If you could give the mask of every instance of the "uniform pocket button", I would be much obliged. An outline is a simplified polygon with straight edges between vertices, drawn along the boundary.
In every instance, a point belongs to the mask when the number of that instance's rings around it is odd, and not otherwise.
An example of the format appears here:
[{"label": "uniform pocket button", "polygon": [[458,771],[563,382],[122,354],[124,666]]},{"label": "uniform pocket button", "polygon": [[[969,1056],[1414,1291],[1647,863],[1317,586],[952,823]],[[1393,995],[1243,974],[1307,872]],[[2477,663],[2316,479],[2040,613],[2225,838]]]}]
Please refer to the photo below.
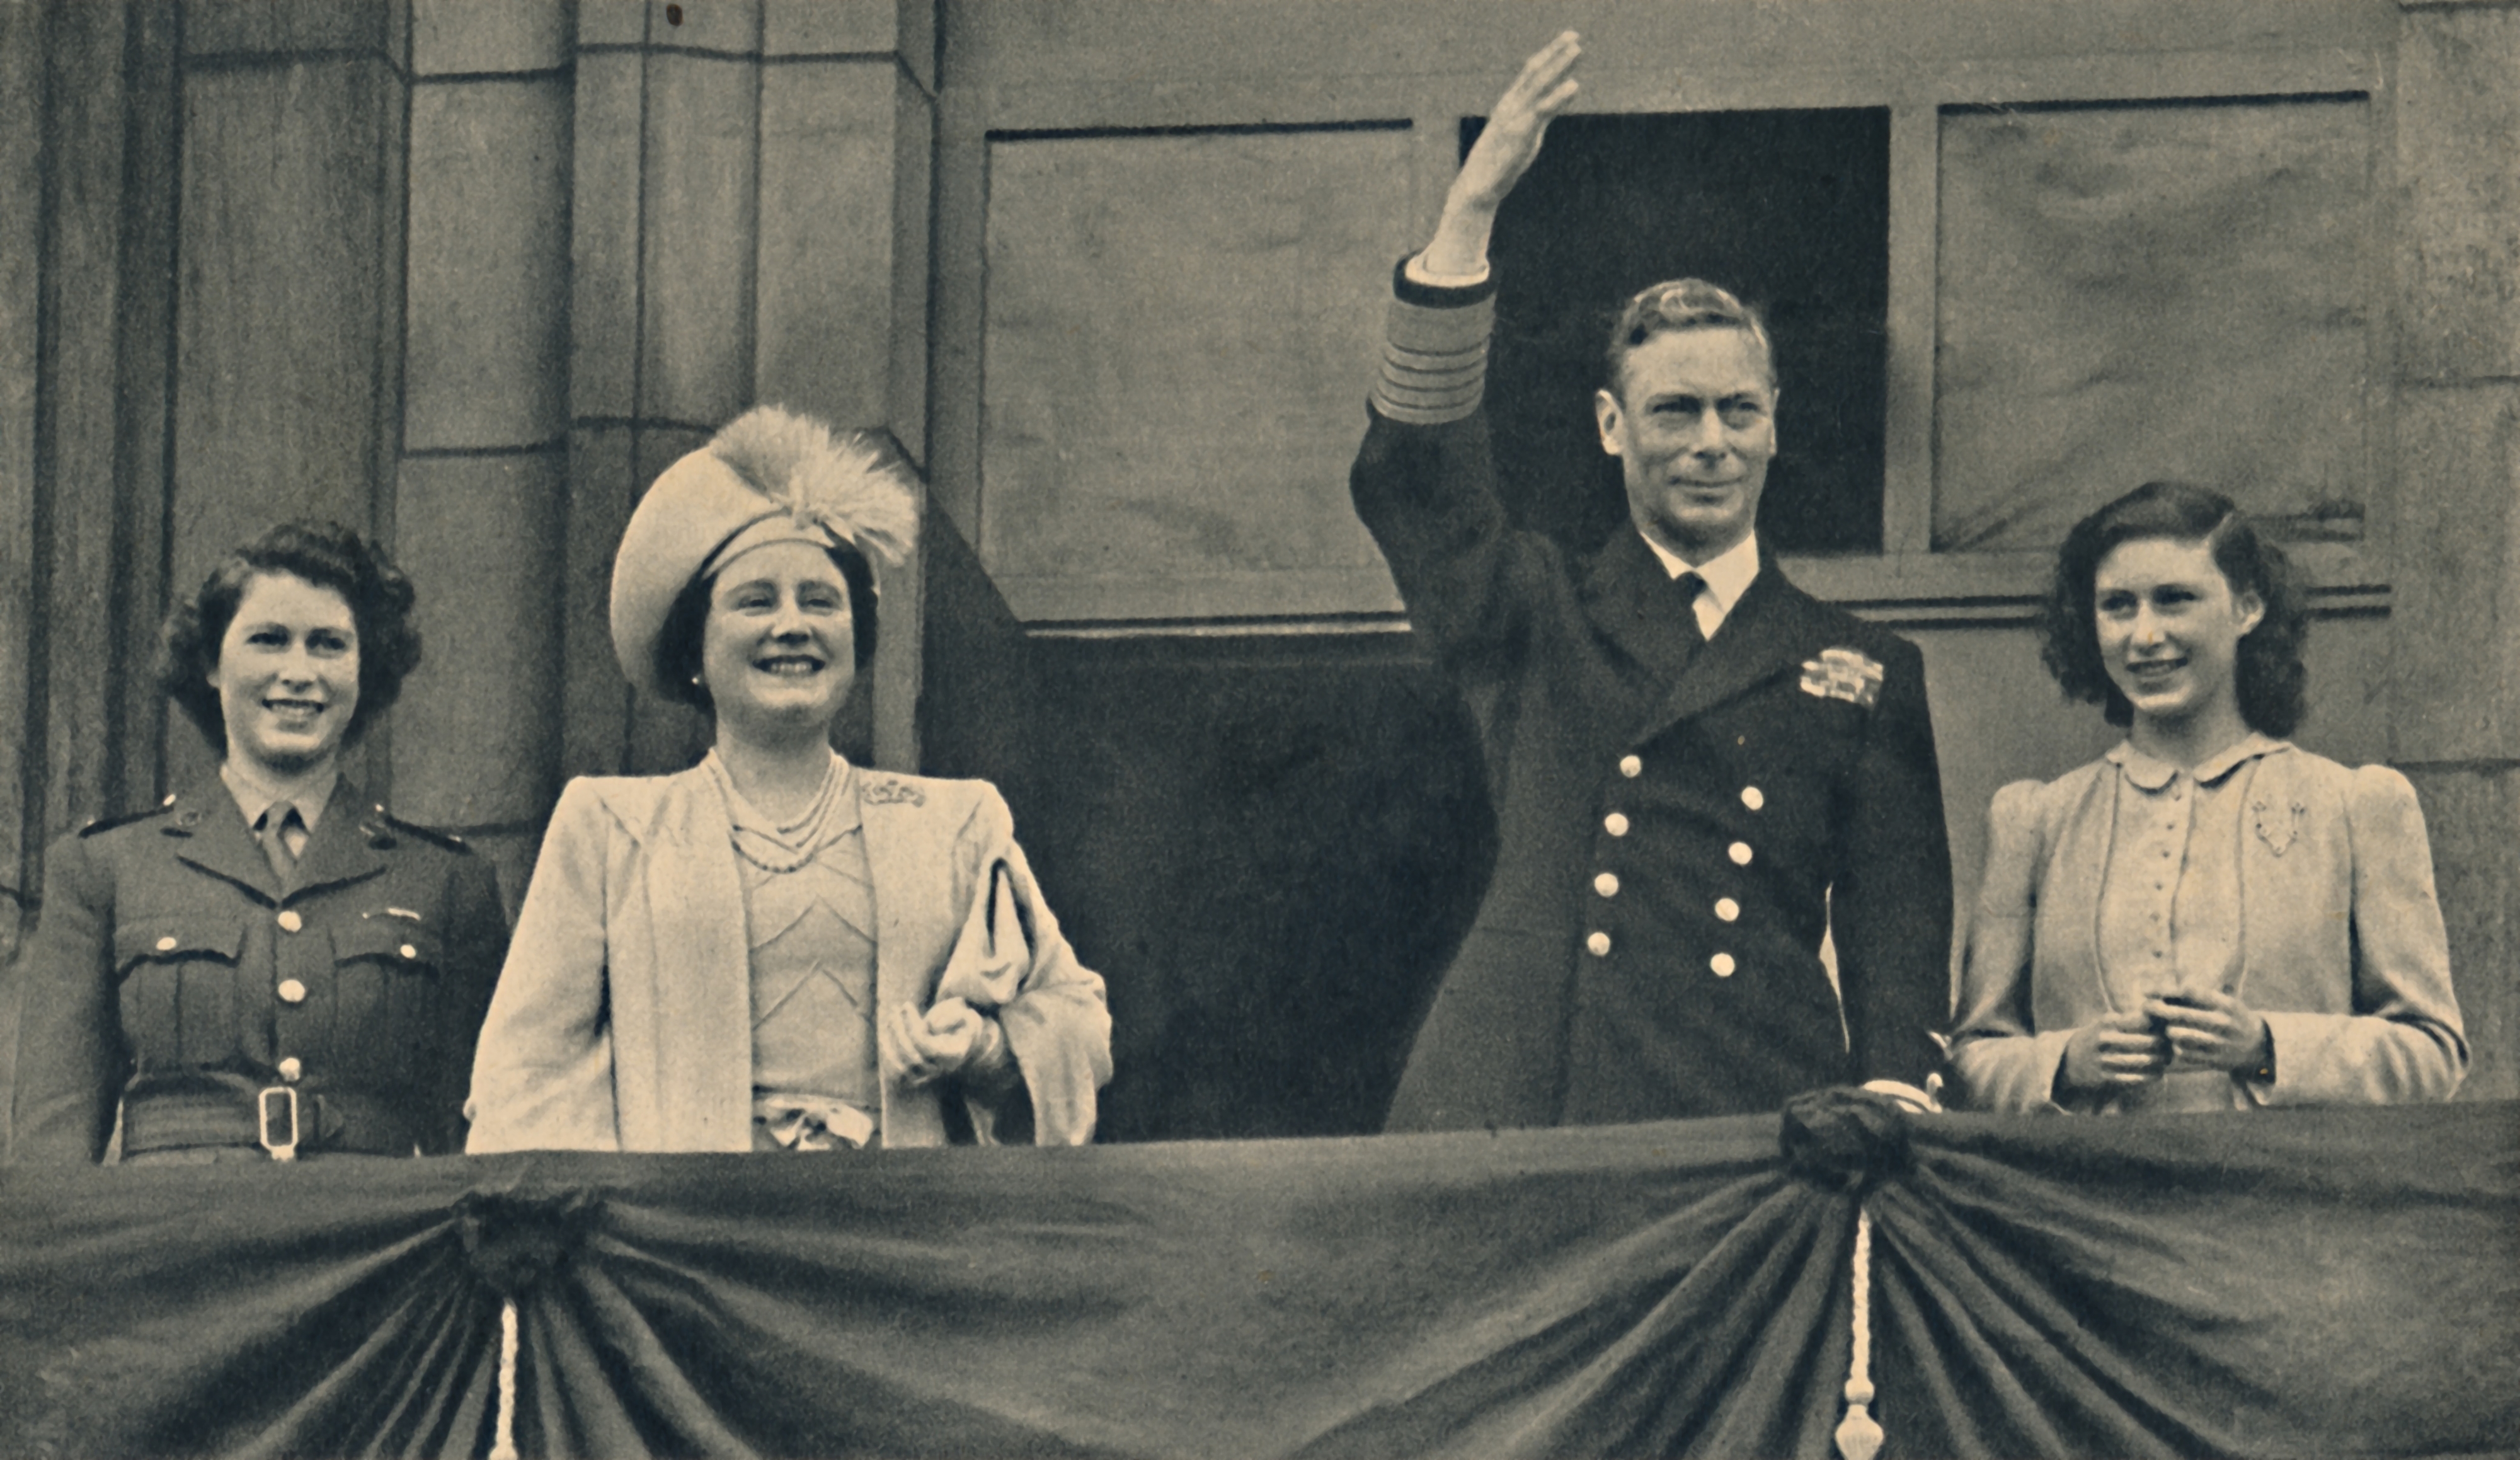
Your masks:
[{"label": "uniform pocket button", "polygon": [[417,959],[419,955],[416,946],[409,943],[401,944],[398,950],[400,957],[406,960],[412,960]]},{"label": "uniform pocket button", "polygon": [[302,1075],[302,1065],[299,1059],[293,1056],[282,1059],[277,1066],[278,1072],[284,1081],[296,1082]]},{"label": "uniform pocket button", "polygon": [[157,952],[171,952],[179,946],[179,939],[172,935],[165,935],[158,939],[155,945]]}]

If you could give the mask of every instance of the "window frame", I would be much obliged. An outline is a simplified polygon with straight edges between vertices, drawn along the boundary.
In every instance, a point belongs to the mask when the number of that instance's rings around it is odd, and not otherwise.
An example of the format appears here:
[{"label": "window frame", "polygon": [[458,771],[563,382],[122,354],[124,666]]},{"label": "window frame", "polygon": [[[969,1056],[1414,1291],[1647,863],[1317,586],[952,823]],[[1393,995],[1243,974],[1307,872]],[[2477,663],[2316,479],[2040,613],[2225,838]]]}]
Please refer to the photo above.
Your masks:
[{"label": "window frame", "polygon": [[[2362,538],[2292,545],[2320,612],[2386,612],[2396,491],[2389,455],[2394,400],[2389,233],[2395,7],[2377,0],[2103,0],[2054,5],[1891,0],[1764,7],[1749,0],[1699,0],[1657,25],[1735,32],[1720,64],[1702,64],[1714,47],[1675,41],[1660,64],[1635,64],[1609,0],[1572,4],[1562,21],[1588,34],[1580,112],[1634,114],[1878,107],[1889,114],[1889,258],[1881,552],[1783,558],[1786,572],[1809,591],[1884,622],[1998,624],[2028,621],[2051,560],[2048,551],[1937,550],[1932,546],[1941,127],[1946,110],[2066,104],[2366,98],[2367,169],[2360,282],[2367,307],[2364,435],[2355,477],[2366,484]],[[1405,6],[1285,4],[1279,28],[1194,7],[1207,27],[1165,23],[1148,0],[1071,0],[1057,34],[983,5],[948,7],[948,83],[940,97],[938,353],[933,394],[938,496],[968,531],[978,520],[984,280],[958,278],[957,260],[985,258],[989,138],[1000,133],[1409,124],[1409,216],[1428,235],[1458,162],[1462,121],[1485,114],[1520,57],[1514,46],[1546,39],[1508,0],[1474,0],[1425,35],[1423,12]],[[1264,620],[1070,621],[1054,632],[1357,631],[1406,622],[1397,615]],[[1328,54],[1306,42],[1352,33],[1349,53]],[[1111,35],[1134,37],[1125,57],[1105,54]]]}]

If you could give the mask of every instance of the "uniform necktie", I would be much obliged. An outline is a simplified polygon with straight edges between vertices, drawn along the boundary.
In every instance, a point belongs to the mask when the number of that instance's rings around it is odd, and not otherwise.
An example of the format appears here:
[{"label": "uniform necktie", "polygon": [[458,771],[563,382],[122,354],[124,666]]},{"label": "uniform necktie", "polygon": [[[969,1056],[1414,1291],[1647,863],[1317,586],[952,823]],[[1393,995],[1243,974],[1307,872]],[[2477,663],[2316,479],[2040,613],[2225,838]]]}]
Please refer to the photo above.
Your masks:
[{"label": "uniform necktie", "polygon": [[297,860],[310,834],[295,804],[285,804],[267,809],[257,826],[258,837],[267,861],[284,888],[292,884]]}]

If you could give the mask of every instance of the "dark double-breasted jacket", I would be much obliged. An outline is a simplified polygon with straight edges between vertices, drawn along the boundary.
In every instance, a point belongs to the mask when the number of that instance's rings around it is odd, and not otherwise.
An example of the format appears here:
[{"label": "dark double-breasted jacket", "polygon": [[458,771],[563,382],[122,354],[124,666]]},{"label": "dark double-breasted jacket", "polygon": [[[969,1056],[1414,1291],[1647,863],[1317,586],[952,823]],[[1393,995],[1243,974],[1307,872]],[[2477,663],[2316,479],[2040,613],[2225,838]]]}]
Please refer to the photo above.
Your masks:
[{"label": "dark double-breasted jacket", "polygon": [[[1383,413],[1380,392],[1350,483],[1358,512],[1383,551],[1418,632],[1462,688],[1481,729],[1500,834],[1499,857],[1481,907],[1416,1039],[1388,1122],[1396,1129],[1604,1122],[1770,1111],[1803,1088],[1884,1077],[1920,1085],[1941,1061],[1934,1031],[1947,1017],[1951,900],[1947,838],[1920,656],[1912,644],[1796,589],[1771,558],[1703,648],[1683,625],[1690,607],[1640,534],[1625,527],[1589,561],[1507,524],[1495,488],[1483,414],[1411,425]],[[1835,987],[1820,954],[1825,933],[1835,946]]]},{"label": "dark double-breasted jacket", "polygon": [[[11,1156],[18,1161],[100,1161],[120,1110],[180,1107],[193,1121],[228,1094],[283,1085],[357,1113],[360,1141],[436,1152],[462,1149],[461,1107],[478,1028],[505,951],[506,925],[491,864],[454,839],[402,822],[364,802],[346,782],[338,785],[285,887],[223,784],[213,778],[139,817],[92,825],[50,849],[38,926],[17,962],[20,1022]],[[325,1149],[311,1097],[303,1126],[309,1150]]]}]

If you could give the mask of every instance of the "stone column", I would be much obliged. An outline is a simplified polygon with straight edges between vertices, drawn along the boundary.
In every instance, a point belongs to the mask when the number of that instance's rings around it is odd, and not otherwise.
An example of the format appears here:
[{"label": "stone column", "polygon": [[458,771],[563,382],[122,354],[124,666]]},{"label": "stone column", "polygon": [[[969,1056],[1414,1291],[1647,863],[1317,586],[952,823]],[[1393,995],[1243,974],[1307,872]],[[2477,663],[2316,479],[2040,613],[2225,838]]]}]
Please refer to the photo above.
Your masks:
[{"label": "stone column", "polygon": [[[271,0],[253,4],[187,4],[182,13],[172,477],[166,515],[169,593],[191,593],[222,553],[280,520],[328,517],[368,530],[390,529],[402,411],[405,122],[410,99],[407,16],[396,4]],[[207,776],[215,757],[187,722],[169,728],[169,781],[180,786]],[[373,794],[389,792],[391,725],[380,725],[348,768]]]},{"label": "stone column", "polygon": [[[672,460],[752,403],[778,403],[889,434],[924,466],[928,190],[935,87],[932,0],[581,0],[577,10],[569,487],[562,644],[565,693],[563,771],[663,770],[688,763],[706,738],[698,715],[631,700],[613,663],[604,612],[612,551],[636,495]],[[886,765],[914,765],[921,584],[917,564],[883,580],[881,650],[872,672],[872,720],[842,727],[848,750]]]},{"label": "stone column", "polygon": [[392,770],[397,813],[459,831],[497,859],[511,904],[521,897],[541,818],[558,790],[567,440],[568,292],[572,40],[566,0],[412,0],[404,383],[394,519],[396,554],[419,590],[427,655],[397,708]]},{"label": "stone column", "polygon": [[163,595],[165,487],[178,18],[171,0],[123,4],[20,4],[0,8],[0,147],[22,160],[0,185],[0,619],[18,627],[0,640],[0,703],[12,707],[0,745],[0,959],[6,957],[40,883],[42,847],[87,819],[148,804],[157,795],[161,750],[159,704],[149,670]]},{"label": "stone column", "polygon": [[2502,3],[2406,4],[2401,20],[2397,66],[2398,291],[2395,436],[2398,577],[2390,625],[2396,665],[2392,758],[2416,784],[2428,818],[2459,998],[2476,1058],[2462,1097],[2498,1100],[2520,1096],[2520,4]]}]

